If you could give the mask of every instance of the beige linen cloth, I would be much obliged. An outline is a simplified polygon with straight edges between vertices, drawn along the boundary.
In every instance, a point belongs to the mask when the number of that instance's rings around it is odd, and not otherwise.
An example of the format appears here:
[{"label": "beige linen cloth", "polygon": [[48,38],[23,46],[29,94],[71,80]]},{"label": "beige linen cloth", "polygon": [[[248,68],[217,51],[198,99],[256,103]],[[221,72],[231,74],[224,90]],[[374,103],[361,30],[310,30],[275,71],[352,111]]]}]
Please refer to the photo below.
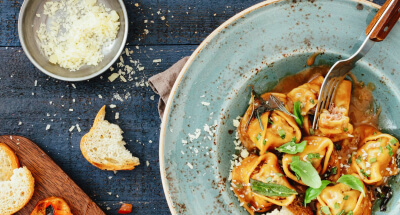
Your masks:
[{"label": "beige linen cloth", "polygon": [[154,92],[161,96],[160,97],[158,105],[158,111],[161,119],[162,119],[164,112],[165,107],[169,97],[170,93],[175,82],[180,72],[185,64],[189,58],[190,57],[184,57],[165,71],[161,73],[157,74],[153,76],[149,79],[149,83]]}]

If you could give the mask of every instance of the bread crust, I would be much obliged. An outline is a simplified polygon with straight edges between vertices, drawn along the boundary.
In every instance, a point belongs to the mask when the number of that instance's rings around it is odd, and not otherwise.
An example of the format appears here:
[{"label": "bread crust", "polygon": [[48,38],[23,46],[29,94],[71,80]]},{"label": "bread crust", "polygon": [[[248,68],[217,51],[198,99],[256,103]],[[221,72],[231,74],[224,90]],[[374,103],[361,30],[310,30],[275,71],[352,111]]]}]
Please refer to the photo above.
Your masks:
[{"label": "bread crust", "polygon": [[[11,171],[20,167],[19,161],[18,158],[13,150],[5,144],[4,143],[0,143],[0,150],[4,151],[7,155],[8,157],[11,162],[11,167],[12,167]],[[13,173],[11,172],[9,173],[10,177],[11,177]],[[8,177],[7,181],[9,179]]]},{"label": "bread crust", "polygon": [[104,164],[96,162],[91,159],[90,158],[87,151],[86,151],[84,146],[87,139],[91,138],[91,136],[94,130],[102,120],[103,122],[105,118],[105,106],[106,108],[105,104],[99,111],[95,118],[93,125],[89,132],[82,137],[80,144],[80,148],[83,155],[86,160],[93,165],[100,169],[105,170],[109,170],[113,171],[120,170],[133,170],[136,166],[140,164],[139,162],[135,162],[130,164],[124,165],[118,165]]},{"label": "bread crust", "polygon": [[55,210],[63,212],[62,214],[67,215],[72,215],[71,211],[69,207],[69,206],[65,200],[59,197],[52,196],[41,200],[38,202],[33,210],[30,215],[46,215],[46,207],[51,203],[54,209]]},{"label": "bread crust", "polygon": [[[27,175],[29,187],[28,193],[28,197],[25,202],[21,202],[18,206],[11,211],[9,215],[13,214],[19,211],[20,210],[29,202],[33,195],[34,191],[35,180],[34,179],[31,173],[28,168],[24,166],[25,167],[21,167],[28,173]],[[3,215],[7,215],[9,214],[5,214]],[[1,215],[1,210],[0,213]]]}]

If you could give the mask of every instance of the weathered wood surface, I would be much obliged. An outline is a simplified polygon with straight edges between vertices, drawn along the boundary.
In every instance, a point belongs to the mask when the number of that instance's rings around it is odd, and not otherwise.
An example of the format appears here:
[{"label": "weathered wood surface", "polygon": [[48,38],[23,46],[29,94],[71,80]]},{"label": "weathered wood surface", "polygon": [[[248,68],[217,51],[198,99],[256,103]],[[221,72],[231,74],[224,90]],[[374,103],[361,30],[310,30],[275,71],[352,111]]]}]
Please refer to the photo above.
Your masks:
[{"label": "weathered wood surface", "polygon": [[[157,111],[158,98],[147,85],[140,86],[141,80],[146,81],[151,76],[164,70],[183,57],[191,54],[199,43],[218,26],[232,16],[246,8],[261,1],[259,0],[132,0],[125,0],[130,22],[127,47],[134,52],[129,56],[124,55],[125,64],[132,66],[135,71],[134,80],[124,83],[120,79],[110,83],[107,79],[113,72],[108,70],[101,76],[88,81],[75,83],[76,89],[71,83],[58,81],[43,74],[30,63],[20,47],[17,32],[17,19],[22,0],[0,0],[0,135],[19,135],[27,137],[36,143],[108,214],[116,214],[122,202],[133,204],[133,214],[170,214],[162,188],[159,170],[158,147],[160,121]],[[80,153],[79,142],[84,133],[88,132],[98,110],[104,105],[117,104],[115,109],[108,108],[106,118],[114,123],[118,123],[125,132],[124,137],[128,144],[127,148],[140,158],[142,164],[132,171],[121,171],[116,174],[112,172],[99,170],[87,162]],[[139,63],[145,68],[140,72],[135,63],[129,63],[129,58]],[[68,131],[70,127],[78,123],[82,131],[78,132],[76,128],[71,132]],[[122,97],[123,102],[114,98],[117,93]],[[120,119],[115,119],[115,112],[120,112]],[[153,62],[154,59],[161,59],[160,63]],[[384,0],[374,1],[382,5]],[[49,123],[50,129],[45,129]],[[37,87],[33,84],[37,81]]]},{"label": "weathered wood surface", "polygon": [[91,215],[92,214],[104,215],[104,213],[72,180],[59,166],[42,150],[33,142],[21,136],[13,136],[0,136],[0,143],[3,143],[9,146],[17,155],[21,166],[26,166],[31,172],[35,180],[35,190],[33,196],[26,206],[15,214],[18,215],[30,214],[38,202],[43,199],[53,196],[61,197],[68,203],[73,214]]}]

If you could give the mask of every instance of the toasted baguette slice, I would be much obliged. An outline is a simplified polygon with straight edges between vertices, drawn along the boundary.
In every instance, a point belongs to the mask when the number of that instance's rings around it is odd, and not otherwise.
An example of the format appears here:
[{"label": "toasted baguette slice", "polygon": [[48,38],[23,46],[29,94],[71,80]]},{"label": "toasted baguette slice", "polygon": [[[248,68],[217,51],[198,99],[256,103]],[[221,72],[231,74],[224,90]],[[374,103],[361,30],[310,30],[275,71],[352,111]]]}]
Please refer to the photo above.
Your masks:
[{"label": "toasted baguette slice", "polygon": [[19,162],[17,157],[11,148],[9,148],[6,144],[2,143],[0,143],[0,181],[7,181],[10,179],[13,174],[13,170],[19,168]]},{"label": "toasted baguette slice", "polygon": [[18,211],[28,203],[32,196],[34,192],[34,179],[30,171],[26,167],[22,167],[13,170],[13,174],[9,181],[0,181],[0,215],[9,215],[14,213]]},{"label": "toasted baguette slice", "polygon": [[46,208],[52,205],[53,208],[55,213],[53,214],[72,215],[71,211],[68,204],[67,204],[65,200],[59,197],[49,197],[39,201],[36,205],[34,209],[31,213],[30,215],[46,215]]},{"label": "toasted baguette slice", "polygon": [[95,119],[93,126],[88,133],[83,136],[81,140],[80,148],[83,155],[90,163],[99,168],[103,170],[132,170],[136,166],[140,164],[139,159],[135,157],[126,149],[124,145],[127,144],[123,140],[122,134],[123,132],[118,125],[109,123],[107,120],[104,120],[105,116],[105,105],[100,110]]}]

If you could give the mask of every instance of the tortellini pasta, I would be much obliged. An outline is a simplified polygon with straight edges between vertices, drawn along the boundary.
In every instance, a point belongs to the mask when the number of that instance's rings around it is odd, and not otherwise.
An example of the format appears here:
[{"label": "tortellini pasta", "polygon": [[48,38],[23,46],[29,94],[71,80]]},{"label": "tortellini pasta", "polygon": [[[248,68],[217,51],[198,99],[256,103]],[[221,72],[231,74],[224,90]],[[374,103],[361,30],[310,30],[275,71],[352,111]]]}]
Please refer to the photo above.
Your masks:
[{"label": "tortellini pasta", "polygon": [[330,159],[332,153],[334,148],[333,143],[329,138],[324,137],[312,136],[303,138],[303,141],[307,141],[307,144],[303,152],[298,153],[293,155],[289,154],[283,155],[282,162],[282,167],[287,177],[299,183],[304,185],[304,183],[295,176],[290,169],[290,165],[293,156],[299,156],[301,160],[311,163],[320,175],[324,174],[328,167]]},{"label": "tortellini pasta", "polygon": [[322,207],[326,207],[325,210],[329,210],[329,213],[333,215],[340,214],[351,214],[356,215],[371,214],[371,203],[370,198],[366,195],[361,193],[360,191],[351,189],[350,187],[342,183],[339,183],[332,186],[329,186],[322,190],[320,194],[317,198],[318,202],[316,206],[317,206],[317,215],[325,215],[328,213],[323,212]]},{"label": "tortellini pasta", "polygon": [[[373,186],[381,186],[386,184],[388,177],[398,175],[397,160],[398,140],[391,135],[381,133],[377,128],[377,117],[378,111],[368,118],[370,109],[364,113],[360,107],[354,108],[354,104],[365,97],[352,95],[353,85],[351,81],[345,79],[338,85],[331,107],[327,110],[323,110],[318,121],[318,129],[312,130],[312,122],[320,89],[325,78],[319,73],[305,73],[313,77],[305,83],[307,76],[290,77],[288,82],[299,86],[292,88],[286,88],[285,84],[280,84],[274,90],[285,93],[270,92],[258,96],[253,93],[247,110],[241,119],[237,130],[241,143],[248,151],[239,147],[241,151],[233,156],[235,160],[232,164],[231,187],[244,208],[251,214],[267,212],[282,207],[294,214],[314,215],[370,215],[373,201]],[[281,107],[271,109],[266,103],[272,95],[281,101],[286,110]],[[359,92],[362,85],[351,75],[354,86],[354,91]],[[355,120],[356,116],[367,116],[365,120]],[[373,98],[372,93],[368,91],[369,98]],[[362,103],[372,104],[373,100]],[[236,146],[240,143],[235,141]],[[299,80],[304,83],[295,82]]]},{"label": "tortellini pasta", "polygon": [[235,167],[232,172],[232,186],[233,190],[243,205],[250,214],[254,214],[254,212],[264,212],[270,209],[273,205],[286,206],[292,203],[296,196],[296,193],[287,197],[269,196],[261,195],[253,191],[250,185],[250,179],[272,184],[282,185],[290,189],[294,190],[281,170],[279,166],[278,159],[273,153],[267,153],[261,156],[251,155],[242,161],[240,166]]},{"label": "tortellini pasta", "polygon": [[351,137],[353,131],[353,127],[350,123],[350,119],[348,116],[351,97],[351,90],[352,86],[351,82],[347,80],[343,80],[338,86],[336,92],[335,98],[333,100],[333,106],[328,110],[324,110],[320,115],[318,123],[318,128],[322,135],[326,136],[330,138],[335,142],[341,140]]},{"label": "tortellini pasta", "polygon": [[310,110],[316,106],[318,99],[319,92],[324,79],[322,76],[318,76],[311,80],[311,81],[300,86],[296,88],[295,88],[287,94],[287,96],[293,103],[297,101],[300,101],[302,106],[301,111],[301,115],[305,116],[306,115],[308,114]]},{"label": "tortellini pasta", "polygon": [[390,176],[397,175],[398,173],[396,154],[399,147],[399,143],[396,138],[388,134],[376,134],[365,138],[362,143],[362,146],[358,149],[356,154],[352,156],[352,162],[351,166],[353,170],[357,172],[360,177],[366,184],[378,186],[382,184],[386,178]]},{"label": "tortellini pasta", "polygon": [[[272,148],[278,147],[283,144],[288,142],[294,138],[297,140],[301,140],[301,131],[293,118],[285,113],[277,110],[266,112],[261,114],[260,119],[254,117],[249,121],[251,114],[252,108],[251,104],[245,115],[242,119],[239,126],[239,136],[241,141],[248,150],[250,150],[256,147],[260,150],[260,154],[264,154],[268,150]],[[281,99],[285,99],[287,97],[279,93],[273,95]],[[263,95],[267,100],[270,94],[267,94],[267,96]],[[260,101],[255,101],[256,105]],[[258,105],[254,106],[258,108]]]}]

